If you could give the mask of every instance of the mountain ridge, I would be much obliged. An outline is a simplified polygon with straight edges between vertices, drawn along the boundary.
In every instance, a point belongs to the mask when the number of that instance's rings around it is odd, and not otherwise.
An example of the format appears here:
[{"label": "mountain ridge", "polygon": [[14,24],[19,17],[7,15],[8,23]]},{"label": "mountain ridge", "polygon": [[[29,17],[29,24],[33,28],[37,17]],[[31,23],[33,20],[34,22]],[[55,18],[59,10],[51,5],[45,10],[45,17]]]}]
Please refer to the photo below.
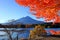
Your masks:
[{"label": "mountain ridge", "polygon": [[21,18],[16,20],[16,21],[8,23],[9,24],[42,24],[46,22],[36,20],[28,16],[25,17]]}]

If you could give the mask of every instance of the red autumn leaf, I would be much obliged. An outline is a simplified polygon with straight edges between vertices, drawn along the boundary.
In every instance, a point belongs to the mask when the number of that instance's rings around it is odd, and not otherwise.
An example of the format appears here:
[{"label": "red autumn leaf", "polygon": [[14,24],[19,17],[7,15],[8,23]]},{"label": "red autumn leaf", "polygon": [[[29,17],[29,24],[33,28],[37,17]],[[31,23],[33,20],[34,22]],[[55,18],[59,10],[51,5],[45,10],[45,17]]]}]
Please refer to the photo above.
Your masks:
[{"label": "red autumn leaf", "polygon": [[[42,18],[40,17],[45,18],[45,21],[55,20],[52,22],[59,22],[60,24],[60,17],[57,12],[60,10],[60,0],[16,0],[16,1],[19,5],[28,6],[30,8],[30,12],[34,15],[38,18]],[[36,14],[34,14],[34,13],[35,13]]]}]

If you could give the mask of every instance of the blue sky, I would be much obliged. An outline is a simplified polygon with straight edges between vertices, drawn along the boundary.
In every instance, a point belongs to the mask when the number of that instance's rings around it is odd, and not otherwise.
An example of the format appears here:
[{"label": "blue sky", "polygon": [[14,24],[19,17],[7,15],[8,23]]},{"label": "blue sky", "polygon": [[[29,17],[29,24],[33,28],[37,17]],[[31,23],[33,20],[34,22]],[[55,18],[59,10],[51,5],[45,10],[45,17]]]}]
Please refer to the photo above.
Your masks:
[{"label": "blue sky", "polygon": [[[0,0],[0,23],[3,23],[8,21],[9,20],[14,19],[18,20],[17,19],[27,16],[29,16],[36,20],[39,20],[37,19],[32,15],[30,14],[29,9],[28,7],[21,6],[16,3],[15,0]],[[42,22],[42,19],[38,19],[41,20]]]}]

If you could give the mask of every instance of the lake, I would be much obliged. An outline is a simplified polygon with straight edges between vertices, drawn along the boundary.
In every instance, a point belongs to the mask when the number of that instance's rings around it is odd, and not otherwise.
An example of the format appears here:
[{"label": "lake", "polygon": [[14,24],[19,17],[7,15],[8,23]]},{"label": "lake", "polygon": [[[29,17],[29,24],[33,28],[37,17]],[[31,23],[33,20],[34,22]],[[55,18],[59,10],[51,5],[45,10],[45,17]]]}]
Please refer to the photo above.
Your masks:
[{"label": "lake", "polygon": [[[20,39],[20,38],[28,38],[29,37],[30,30],[33,30],[34,28],[7,28],[7,30],[10,30],[10,34],[11,34],[11,36],[13,39],[17,39],[17,36],[18,36],[18,39]],[[7,32],[4,31],[0,31],[0,40],[4,39],[4,40],[8,40],[9,39],[9,36],[8,36]],[[47,31],[47,35],[50,35],[50,33],[49,30],[55,30],[55,31],[60,30],[60,28],[45,28],[46,31]],[[6,30],[5,28],[0,28],[0,30]],[[15,31],[11,31],[11,30],[15,30]],[[18,30],[16,31],[16,30]],[[21,31],[22,30],[22,31]],[[17,32],[18,31],[18,32]],[[20,31],[20,32],[19,32]]]}]

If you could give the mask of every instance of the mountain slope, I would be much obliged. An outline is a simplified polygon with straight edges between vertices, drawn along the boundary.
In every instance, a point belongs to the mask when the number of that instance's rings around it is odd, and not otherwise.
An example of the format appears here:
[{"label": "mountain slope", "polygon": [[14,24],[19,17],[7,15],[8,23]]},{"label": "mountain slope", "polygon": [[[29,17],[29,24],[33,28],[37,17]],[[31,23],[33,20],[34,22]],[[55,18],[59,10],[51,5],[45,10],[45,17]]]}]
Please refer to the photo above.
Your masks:
[{"label": "mountain slope", "polygon": [[28,16],[21,18],[13,22],[8,23],[11,24],[42,24],[46,22],[40,21],[35,20]]}]

